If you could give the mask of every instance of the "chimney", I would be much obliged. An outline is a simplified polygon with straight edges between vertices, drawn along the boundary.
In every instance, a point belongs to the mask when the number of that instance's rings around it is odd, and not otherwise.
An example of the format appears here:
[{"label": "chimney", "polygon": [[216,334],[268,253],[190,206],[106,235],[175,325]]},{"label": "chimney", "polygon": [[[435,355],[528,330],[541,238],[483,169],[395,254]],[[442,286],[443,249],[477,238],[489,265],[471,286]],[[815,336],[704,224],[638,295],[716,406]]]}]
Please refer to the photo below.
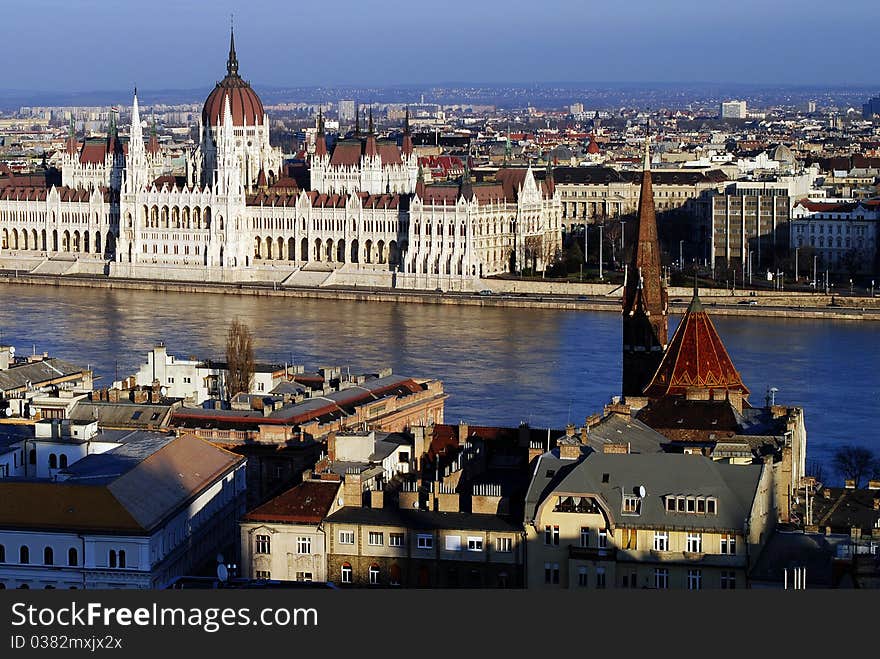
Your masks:
[{"label": "chimney", "polygon": [[344,506],[349,507],[357,507],[359,508],[363,506],[363,493],[361,475],[360,473],[347,474],[344,476],[343,489],[343,494]]},{"label": "chimney", "polygon": [[461,420],[458,427],[458,439],[459,445],[463,445],[467,440],[469,432],[469,425]]},{"label": "chimney", "polygon": [[880,480],[873,479],[868,481],[868,489],[871,490],[880,490]]},{"label": "chimney", "polygon": [[384,489],[380,488],[381,489],[375,489],[370,491],[370,507],[374,509],[382,509],[384,506]]},{"label": "chimney", "polygon": [[582,446],[574,436],[568,436],[568,435],[558,442],[559,454],[560,459],[565,460],[576,460],[580,458]]},{"label": "chimney", "polygon": [[459,501],[459,494],[455,492],[448,493],[446,492],[438,492],[436,501],[437,503],[437,511],[442,512],[460,512]]},{"label": "chimney", "polygon": [[328,434],[327,443],[327,456],[330,462],[335,461],[336,457],[336,432],[332,432]]},{"label": "chimney", "polygon": [[844,485],[845,489],[855,489],[855,480],[853,479],[847,479],[844,481]]},{"label": "chimney", "polygon": [[603,445],[603,454],[630,454],[630,443],[609,443]]},{"label": "chimney", "polygon": [[419,491],[412,492],[400,491],[398,495],[398,500],[399,508],[412,510],[418,508],[419,498]]}]

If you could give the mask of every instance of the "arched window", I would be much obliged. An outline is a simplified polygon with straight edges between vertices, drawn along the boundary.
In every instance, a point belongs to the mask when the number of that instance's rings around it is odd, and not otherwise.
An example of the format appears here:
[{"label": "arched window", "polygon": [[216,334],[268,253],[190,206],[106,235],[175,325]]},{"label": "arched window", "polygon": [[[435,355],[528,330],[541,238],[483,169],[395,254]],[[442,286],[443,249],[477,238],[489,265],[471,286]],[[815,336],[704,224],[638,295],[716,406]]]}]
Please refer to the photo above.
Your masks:
[{"label": "arched window", "polygon": [[121,568],[125,568],[126,566],[126,555],[125,550],[120,550],[118,554],[119,567]]},{"label": "arched window", "polygon": [[4,563],[6,562],[5,551],[5,545],[0,544],[0,563]]},{"label": "arched window", "polygon": [[29,564],[29,548],[26,546],[20,546],[20,553],[19,564]]},{"label": "arched window", "polygon": [[379,585],[379,574],[380,572],[378,564],[374,563],[369,567],[369,583],[372,585]]},{"label": "arched window", "polygon": [[341,583],[346,584],[352,584],[352,567],[350,563],[344,562],[341,568]]},{"label": "arched window", "polygon": [[46,547],[44,550],[44,565],[48,565],[50,566],[54,564],[54,553],[52,547]]},{"label": "arched window", "polygon": [[52,469],[56,469],[57,467],[57,455],[53,453],[49,455],[49,468]]},{"label": "arched window", "polygon": [[78,553],[76,548],[70,548],[68,552],[68,566],[78,566]]},{"label": "arched window", "polygon": [[67,468],[68,464],[68,458],[65,454],[61,454],[59,460],[59,465],[61,469]]},{"label": "arched window", "polygon": [[29,464],[34,465],[36,464],[36,457],[37,459],[36,450],[32,448],[29,452]]},{"label": "arched window", "polygon": [[117,554],[115,550],[109,550],[109,558],[108,563],[109,567],[113,568],[117,567]]}]

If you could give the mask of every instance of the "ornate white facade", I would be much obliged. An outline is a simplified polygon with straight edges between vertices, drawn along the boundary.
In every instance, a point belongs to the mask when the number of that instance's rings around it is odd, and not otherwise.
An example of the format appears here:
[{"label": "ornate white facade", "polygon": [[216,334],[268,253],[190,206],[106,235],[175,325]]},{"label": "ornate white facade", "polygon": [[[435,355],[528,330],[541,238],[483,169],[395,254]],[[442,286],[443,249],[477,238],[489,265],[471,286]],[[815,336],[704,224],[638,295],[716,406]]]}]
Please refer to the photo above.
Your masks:
[{"label": "ornate white facade", "polygon": [[230,282],[271,281],[288,285],[357,284],[419,288],[472,289],[480,285],[478,279],[526,266],[540,269],[561,245],[562,204],[550,173],[541,181],[532,170],[501,170],[495,181],[472,183],[467,172],[459,183],[426,186],[421,180],[408,128],[402,146],[376,139],[371,126],[367,136],[339,142],[329,152],[321,129],[311,165],[311,191],[302,190],[285,174],[280,151],[269,144],[268,119],[256,94],[238,75],[238,63],[232,42],[226,76],[208,97],[200,124],[200,144],[189,158],[186,182],[164,174],[154,137],[145,145],[136,93],[127,149],[113,131],[99,162],[77,163],[72,146],[65,155],[62,186],[48,189],[0,187],[0,256],[38,256],[49,260],[61,253],[110,261],[110,276]]}]

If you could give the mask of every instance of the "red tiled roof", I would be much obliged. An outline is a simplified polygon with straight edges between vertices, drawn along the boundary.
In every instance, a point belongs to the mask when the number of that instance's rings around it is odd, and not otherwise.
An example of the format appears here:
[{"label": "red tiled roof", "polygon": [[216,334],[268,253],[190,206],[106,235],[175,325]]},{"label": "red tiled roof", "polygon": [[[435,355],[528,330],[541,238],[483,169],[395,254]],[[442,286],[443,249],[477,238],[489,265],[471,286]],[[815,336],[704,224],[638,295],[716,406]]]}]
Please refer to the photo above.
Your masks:
[{"label": "red tiled roof", "polygon": [[86,141],[80,153],[80,163],[85,164],[104,164],[107,154],[107,143],[103,141]]},{"label": "red tiled roof", "polygon": [[326,517],[332,507],[340,486],[340,482],[316,481],[306,481],[263,504],[244,516],[244,520],[260,522],[319,523]]},{"label": "red tiled roof", "polygon": [[652,399],[668,395],[684,396],[689,388],[702,388],[718,390],[740,390],[745,397],[749,393],[733,363],[718,333],[695,292],[690,307],[678,327],[654,377],[645,390],[645,394]]},{"label": "red tiled roof", "polygon": [[331,165],[344,166],[352,166],[356,165],[360,162],[361,152],[361,143],[354,141],[341,141],[336,143],[331,156]]},{"label": "red tiled roof", "polygon": [[262,125],[265,112],[261,101],[259,97],[249,84],[237,75],[230,74],[216,85],[205,101],[202,118],[205,125],[216,126],[222,124],[225,111],[225,98],[229,98],[232,119],[235,126],[249,126]]},{"label": "red tiled roof", "polygon": [[382,159],[383,165],[401,164],[402,162],[400,150],[395,143],[382,142],[378,144],[378,153]]}]

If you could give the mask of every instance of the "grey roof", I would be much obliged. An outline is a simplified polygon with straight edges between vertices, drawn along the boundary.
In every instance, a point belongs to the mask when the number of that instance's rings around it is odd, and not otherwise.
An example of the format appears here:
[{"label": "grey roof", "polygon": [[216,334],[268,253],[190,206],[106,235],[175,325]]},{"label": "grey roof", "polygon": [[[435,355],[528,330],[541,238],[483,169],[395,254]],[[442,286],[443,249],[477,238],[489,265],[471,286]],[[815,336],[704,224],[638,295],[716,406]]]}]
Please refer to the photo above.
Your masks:
[{"label": "grey roof", "polygon": [[663,450],[663,445],[668,443],[668,439],[664,436],[637,419],[624,417],[617,414],[609,414],[596,425],[589,429],[587,437],[588,446],[601,453],[604,445],[614,443],[629,443],[631,453],[655,453]]},{"label": "grey roof", "polygon": [[275,395],[284,395],[282,394],[296,395],[305,393],[308,390],[303,386],[291,381],[282,381],[268,393]]},{"label": "grey roof", "polygon": [[56,358],[48,358],[40,361],[18,365],[0,371],[0,392],[14,390],[26,387],[30,383],[36,387],[45,382],[82,373],[86,369]]},{"label": "grey roof", "polygon": [[[553,492],[596,494],[606,503],[614,525],[669,529],[680,528],[741,530],[749,517],[763,467],[759,465],[734,465],[717,462],[702,456],[664,453],[644,454],[604,454],[594,452],[578,461],[562,461],[555,455],[545,460],[542,455],[536,466],[536,477],[543,471],[542,480],[534,479],[527,496],[527,518],[532,521],[538,504]],[[666,512],[665,495],[710,496],[718,499],[717,515],[709,515]],[[642,501],[640,515],[621,515],[622,494],[634,492],[640,485],[645,487],[646,495]],[[549,478],[546,473],[547,468],[555,469],[556,474]]]},{"label": "grey roof", "polygon": [[87,484],[105,484],[128,472],[154,453],[175,439],[175,435],[141,431],[136,431],[114,440],[111,436],[105,435],[94,438],[103,441],[117,441],[122,438],[126,443],[103,453],[91,454],[73,463],[63,472],[69,476],[68,482],[81,482]]},{"label": "grey roof", "polygon": [[136,427],[145,428],[149,426],[158,427],[167,425],[173,406],[167,405],[137,404],[128,402],[80,401],[70,412],[70,419],[74,421],[93,421],[97,415],[98,425],[112,427]]},{"label": "grey roof", "polygon": [[389,508],[344,507],[328,517],[326,521],[334,523],[366,524],[378,526],[392,526],[418,530],[473,530],[511,532],[520,532],[522,527],[498,515],[449,512],[423,511],[411,509]]}]

